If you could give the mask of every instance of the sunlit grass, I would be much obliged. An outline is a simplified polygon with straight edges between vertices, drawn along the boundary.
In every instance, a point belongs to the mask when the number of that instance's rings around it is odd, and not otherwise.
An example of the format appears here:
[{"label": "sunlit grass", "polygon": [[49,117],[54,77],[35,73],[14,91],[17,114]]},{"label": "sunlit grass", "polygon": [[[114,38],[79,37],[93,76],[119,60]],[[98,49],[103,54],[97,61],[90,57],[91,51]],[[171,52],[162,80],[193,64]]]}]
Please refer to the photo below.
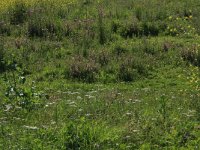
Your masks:
[{"label": "sunlit grass", "polygon": [[0,3],[0,10],[4,10],[13,5],[17,2],[23,2],[27,5],[33,5],[39,2],[46,2],[53,3],[55,5],[60,6],[64,6],[64,5],[77,2],[77,0],[1,0]]}]

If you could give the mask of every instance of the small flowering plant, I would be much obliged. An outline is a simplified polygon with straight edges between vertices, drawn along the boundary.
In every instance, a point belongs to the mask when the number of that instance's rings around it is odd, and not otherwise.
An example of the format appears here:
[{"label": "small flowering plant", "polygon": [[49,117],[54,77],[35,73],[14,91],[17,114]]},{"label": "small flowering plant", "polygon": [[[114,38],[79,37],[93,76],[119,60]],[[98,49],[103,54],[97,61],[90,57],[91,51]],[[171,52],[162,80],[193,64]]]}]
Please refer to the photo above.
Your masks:
[{"label": "small flowering plant", "polygon": [[4,103],[5,107],[9,106],[9,109],[5,109],[8,111],[9,110],[15,110],[15,108],[19,108],[28,110],[29,111],[33,109],[36,109],[42,106],[44,106],[44,100],[48,98],[48,96],[38,91],[35,85],[35,83],[33,80],[31,84],[26,83],[26,78],[23,73],[23,72],[20,67],[19,68],[17,64],[13,64],[13,66],[12,70],[10,70],[9,74],[5,75],[4,79],[6,83],[6,90],[5,94],[6,98],[4,101]]},{"label": "small flowering plant", "polygon": [[193,26],[192,24],[192,20],[193,16],[191,15],[185,17],[175,16],[169,16],[167,19],[167,24],[166,35],[177,36],[187,36],[187,37],[196,35],[196,30]]},{"label": "small flowering plant", "polygon": [[195,89],[193,90],[200,92],[200,68],[195,66],[190,65],[190,67],[191,73],[189,79],[188,77],[190,85]]}]

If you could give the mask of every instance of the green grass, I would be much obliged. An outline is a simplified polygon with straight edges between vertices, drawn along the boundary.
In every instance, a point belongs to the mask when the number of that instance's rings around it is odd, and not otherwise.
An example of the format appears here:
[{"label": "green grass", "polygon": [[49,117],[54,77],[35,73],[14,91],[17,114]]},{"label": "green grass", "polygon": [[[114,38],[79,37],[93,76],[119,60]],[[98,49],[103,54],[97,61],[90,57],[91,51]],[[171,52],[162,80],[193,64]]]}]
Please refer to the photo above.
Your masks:
[{"label": "green grass", "polygon": [[88,0],[68,4],[64,6],[47,2],[40,2],[31,6],[20,2],[0,12],[0,118],[0,149],[74,149],[92,150],[113,149],[125,150],[139,149],[143,150],[154,149],[200,149],[200,73],[199,69],[200,63],[199,10],[199,1],[195,0],[178,2],[167,0],[161,2],[157,0],[127,1],[118,0],[112,1],[104,0],[100,2]]}]

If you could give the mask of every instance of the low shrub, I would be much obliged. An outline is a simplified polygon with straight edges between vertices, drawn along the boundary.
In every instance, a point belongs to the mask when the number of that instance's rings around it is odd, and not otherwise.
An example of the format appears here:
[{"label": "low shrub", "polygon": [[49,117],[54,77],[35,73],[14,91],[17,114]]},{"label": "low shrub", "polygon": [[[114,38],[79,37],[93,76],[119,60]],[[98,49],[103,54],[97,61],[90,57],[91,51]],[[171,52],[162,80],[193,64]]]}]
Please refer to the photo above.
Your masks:
[{"label": "low shrub", "polygon": [[8,35],[8,37],[11,33],[11,31],[10,24],[7,23],[3,21],[1,21],[0,24],[0,36],[1,34],[4,35]]},{"label": "low shrub", "polygon": [[135,11],[135,15],[136,17],[140,22],[143,18],[143,11],[141,7],[137,7]]},{"label": "low shrub", "polygon": [[122,43],[117,43],[114,45],[113,52],[113,53],[117,55],[117,56],[121,56],[120,55],[128,52],[128,50],[124,45],[123,47]]},{"label": "low shrub", "polygon": [[95,132],[89,124],[83,122],[78,125],[77,125],[74,123],[70,123],[66,128],[64,131],[65,142],[64,143],[66,147],[66,149],[77,149],[85,147],[91,147],[92,145],[95,146],[95,144],[97,141],[99,137],[95,133]]},{"label": "low shrub", "polygon": [[116,148],[117,146],[113,145],[116,143],[115,142],[119,141],[119,138],[121,135],[122,134],[120,130],[116,130],[116,127],[108,128],[104,123],[100,123],[93,121],[92,122],[87,120],[85,117],[82,117],[76,121],[67,123],[62,127],[61,132],[62,138],[59,138],[62,140],[65,147],[65,149],[109,149],[114,147]]},{"label": "low shrub", "polygon": [[11,9],[10,21],[12,25],[13,24],[16,25],[24,23],[27,19],[28,13],[27,14],[28,9],[25,4],[24,2],[20,1],[16,1],[14,5]]},{"label": "low shrub", "polygon": [[39,15],[39,13],[37,10],[28,21],[28,33],[29,37],[42,37],[47,38],[47,37],[51,38],[56,37],[60,38],[62,36],[60,35],[65,35],[64,28],[65,30],[64,24],[57,19],[56,19],[51,16],[46,15],[42,14]]},{"label": "low shrub", "polygon": [[103,10],[101,9],[99,9],[98,16],[98,21],[99,35],[98,34],[99,38],[99,43],[101,44],[105,44],[107,39],[106,40],[106,35],[105,30],[103,16]]},{"label": "low shrub", "polygon": [[142,58],[135,58],[133,65],[136,70],[137,68],[137,73],[138,71],[139,75],[144,77],[148,76],[150,69],[151,68],[147,66],[149,65],[147,61],[146,63],[143,59],[142,61]]},{"label": "low shrub", "polygon": [[117,33],[118,29],[122,26],[121,22],[118,20],[113,20],[111,23],[111,31],[115,33]]},{"label": "low shrub", "polygon": [[111,57],[108,51],[102,50],[104,51],[101,51],[98,55],[98,61],[101,66],[105,66],[108,65],[109,61],[110,61],[110,57]]},{"label": "low shrub", "polygon": [[129,23],[125,24],[119,28],[119,31],[118,31],[121,36],[125,38],[131,38],[135,36],[136,37],[140,36],[142,33],[142,29],[139,23],[137,22],[132,22],[134,23]]},{"label": "low shrub", "polygon": [[142,43],[141,47],[144,52],[148,54],[152,55],[156,54],[156,51],[158,51],[158,43],[156,42],[151,42],[147,39],[145,37],[142,41]]},{"label": "low shrub", "polygon": [[29,37],[45,37],[47,34],[47,30],[45,26],[45,24],[38,20],[39,21],[32,20],[28,22],[28,33]]},{"label": "low shrub", "polygon": [[148,75],[148,70],[146,66],[146,63],[141,61],[139,58],[132,57],[130,56],[125,56],[127,57],[123,59],[123,60],[119,66],[118,76],[119,80],[127,82],[134,81],[142,77],[144,77]]},{"label": "low shrub", "polygon": [[158,25],[154,24],[156,23],[148,22],[143,22],[142,25],[143,35],[148,36],[158,36],[159,32],[159,28]]},{"label": "low shrub", "polygon": [[199,46],[194,46],[192,47],[183,49],[181,53],[182,54],[182,58],[186,61],[196,66],[199,66],[200,68],[200,51]]},{"label": "low shrub", "polygon": [[191,37],[196,35],[197,34],[197,30],[195,28],[195,24],[191,22],[193,22],[193,17],[191,14],[189,17],[171,16],[168,17],[168,21],[167,19],[166,22],[167,27],[165,31],[166,36],[167,35],[176,36],[180,36]]},{"label": "low shrub", "polygon": [[4,105],[9,107],[15,111],[16,107],[19,107],[28,111],[39,109],[40,107],[44,106],[45,102],[45,101],[43,100],[48,99],[48,95],[45,94],[37,90],[36,86],[34,81],[32,82],[30,87],[29,87],[25,85],[26,81],[26,76],[25,78],[24,73],[20,67],[15,63],[10,65],[14,66],[13,67],[9,69],[10,73],[6,75],[4,79],[7,84],[6,90],[5,94],[6,98],[4,101]]},{"label": "low shrub", "polygon": [[52,35],[58,36],[61,32],[62,28],[59,23],[57,23],[49,21],[44,22],[30,21],[28,25],[28,35],[31,37],[52,37]]},{"label": "low shrub", "polygon": [[137,70],[129,66],[124,65],[126,64],[121,64],[119,68],[119,71],[118,76],[121,81],[129,82],[134,81],[138,78],[139,74],[138,74]]},{"label": "low shrub", "polygon": [[88,82],[90,83],[95,81],[97,80],[97,76],[96,76],[99,71],[99,66],[94,60],[90,59],[86,59],[80,56],[76,57],[75,57],[73,61],[71,63],[69,69],[68,77],[72,79],[76,79],[81,81]]},{"label": "low shrub", "polygon": [[160,32],[160,28],[159,24],[153,22],[149,22],[143,21],[145,22],[139,22],[138,20],[134,19],[135,20],[131,21],[120,24],[120,22],[113,22],[112,27],[112,31],[114,32],[118,32],[122,37],[127,38],[137,37],[146,36],[158,36],[159,32]]},{"label": "low shrub", "polygon": [[1,40],[0,47],[0,73],[4,71],[5,71],[5,67],[4,58],[4,50],[3,45]]}]

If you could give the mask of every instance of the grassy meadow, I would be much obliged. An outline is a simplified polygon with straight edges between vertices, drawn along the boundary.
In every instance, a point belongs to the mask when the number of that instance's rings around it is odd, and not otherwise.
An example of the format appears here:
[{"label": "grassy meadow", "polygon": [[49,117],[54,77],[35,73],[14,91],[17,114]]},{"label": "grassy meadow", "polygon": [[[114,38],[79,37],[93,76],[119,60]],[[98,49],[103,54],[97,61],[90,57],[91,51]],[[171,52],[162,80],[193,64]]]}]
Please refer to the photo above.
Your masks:
[{"label": "grassy meadow", "polygon": [[200,10],[200,0],[184,0],[178,1],[168,0],[46,0],[0,0],[0,149],[5,150],[137,150],[200,150]]}]

